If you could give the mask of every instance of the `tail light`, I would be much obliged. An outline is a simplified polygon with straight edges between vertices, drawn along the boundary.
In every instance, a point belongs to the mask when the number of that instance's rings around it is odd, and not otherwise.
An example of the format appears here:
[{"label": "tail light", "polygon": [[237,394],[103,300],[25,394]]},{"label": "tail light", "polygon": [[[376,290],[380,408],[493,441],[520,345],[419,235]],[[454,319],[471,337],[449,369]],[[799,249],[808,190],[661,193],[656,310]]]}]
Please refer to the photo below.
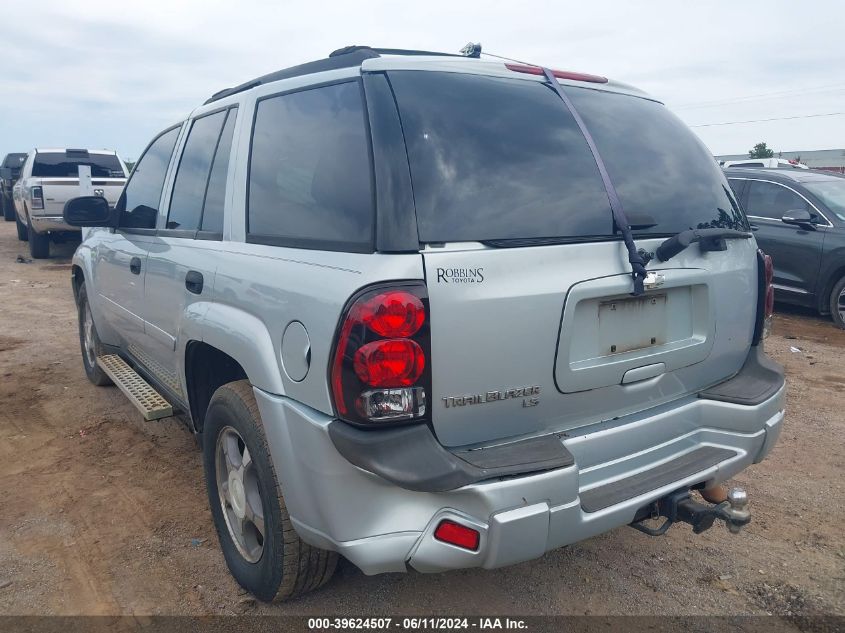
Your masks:
[{"label": "tail light", "polygon": [[353,296],[345,309],[336,338],[330,376],[333,397],[338,416],[345,421],[358,425],[417,422],[427,420],[427,403],[431,389],[430,344],[430,328],[427,291],[423,283],[409,282],[367,288]]},{"label": "tail light", "polygon": [[[552,74],[557,78],[596,83],[607,83],[608,79],[606,77],[583,73],[569,71],[555,70],[551,70]],[[542,67],[522,64],[506,63],[505,67],[512,71],[536,75],[544,75]]]},{"label": "tail light", "polygon": [[43,191],[41,186],[36,186],[31,188],[31,209],[44,209]]},{"label": "tail light", "polygon": [[754,344],[767,337],[771,329],[774,304],[773,267],[772,258],[761,250],[758,250],[758,278],[759,290],[758,295],[757,318],[754,337]]}]

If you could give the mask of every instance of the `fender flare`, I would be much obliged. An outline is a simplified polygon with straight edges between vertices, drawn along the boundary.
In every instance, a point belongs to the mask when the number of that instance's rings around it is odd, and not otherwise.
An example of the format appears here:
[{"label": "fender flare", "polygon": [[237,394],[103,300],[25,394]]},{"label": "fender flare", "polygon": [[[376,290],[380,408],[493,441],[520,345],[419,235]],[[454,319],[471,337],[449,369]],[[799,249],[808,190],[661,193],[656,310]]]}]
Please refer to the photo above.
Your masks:
[{"label": "fender flare", "polygon": [[253,386],[273,394],[285,395],[280,366],[272,339],[266,325],[253,314],[229,305],[209,302],[196,302],[187,307],[184,315],[179,334],[178,346],[182,377],[185,378],[185,354],[188,343],[192,341],[201,341],[227,354],[239,363]]}]

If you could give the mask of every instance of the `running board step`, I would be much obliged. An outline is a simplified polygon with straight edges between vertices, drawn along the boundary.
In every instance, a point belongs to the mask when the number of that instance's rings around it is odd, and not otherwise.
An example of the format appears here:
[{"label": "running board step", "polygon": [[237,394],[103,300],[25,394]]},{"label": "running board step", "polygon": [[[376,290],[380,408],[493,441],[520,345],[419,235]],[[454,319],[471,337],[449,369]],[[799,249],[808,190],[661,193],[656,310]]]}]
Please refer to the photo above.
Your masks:
[{"label": "running board step", "polygon": [[145,420],[154,420],[168,417],[173,415],[173,407],[148,383],[118,355],[112,354],[98,357],[97,363],[119,388],[130,401],[142,414]]},{"label": "running board step", "polygon": [[650,470],[582,492],[580,496],[582,510],[587,513],[595,512],[628,500],[703,471],[737,455],[734,451],[717,447],[704,446]]}]

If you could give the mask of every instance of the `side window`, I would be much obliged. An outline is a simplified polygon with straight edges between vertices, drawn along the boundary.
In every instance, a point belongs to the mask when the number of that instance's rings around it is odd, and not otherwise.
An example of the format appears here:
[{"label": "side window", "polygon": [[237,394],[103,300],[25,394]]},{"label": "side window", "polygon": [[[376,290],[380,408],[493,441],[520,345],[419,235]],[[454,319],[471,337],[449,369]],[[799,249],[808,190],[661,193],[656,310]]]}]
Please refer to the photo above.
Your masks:
[{"label": "side window", "polygon": [[745,180],[729,178],[728,181],[731,188],[737,201],[741,203],[742,196],[742,192],[745,185]]},{"label": "side window", "polygon": [[223,217],[227,174],[237,110],[233,108],[229,110],[217,147],[207,186],[200,229],[205,232],[222,233],[223,229]]},{"label": "side window", "polygon": [[258,103],[251,147],[248,198],[248,240],[296,247],[335,250],[367,251],[372,249],[373,219],[373,200],[370,162],[363,105],[358,82],[346,82],[263,99]]},{"label": "side window", "polygon": [[204,116],[193,121],[177,170],[166,225],[166,229],[175,229],[196,231],[199,227],[205,194],[214,154],[227,111],[221,111],[213,114]]},{"label": "side window", "polygon": [[798,209],[811,210],[808,204],[805,200],[788,188],[774,183],[752,180],[748,184],[746,211],[747,215],[779,220],[787,211]]},{"label": "side window", "polygon": [[167,170],[180,127],[176,127],[165,132],[155,139],[140,158],[124,191],[121,206],[121,214],[119,226],[123,228],[155,228],[161,195]]}]

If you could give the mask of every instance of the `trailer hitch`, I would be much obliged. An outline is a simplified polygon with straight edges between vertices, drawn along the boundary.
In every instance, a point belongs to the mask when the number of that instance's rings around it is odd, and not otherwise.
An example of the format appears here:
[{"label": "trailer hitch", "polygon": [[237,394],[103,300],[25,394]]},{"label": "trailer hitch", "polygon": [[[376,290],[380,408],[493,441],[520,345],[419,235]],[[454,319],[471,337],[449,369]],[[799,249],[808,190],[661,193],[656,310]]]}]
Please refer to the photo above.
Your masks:
[{"label": "trailer hitch", "polygon": [[[727,500],[721,503],[710,505],[692,500],[689,489],[678,490],[651,504],[639,513],[630,526],[650,536],[664,535],[671,525],[677,522],[684,522],[692,525],[694,534],[699,534],[712,527],[716,519],[723,521],[731,534],[738,534],[744,526],[750,522],[750,513],[746,506],[748,502],[747,493],[742,488],[734,488],[729,491]],[[643,524],[645,519],[654,519],[665,517],[665,522],[656,529]]]}]

